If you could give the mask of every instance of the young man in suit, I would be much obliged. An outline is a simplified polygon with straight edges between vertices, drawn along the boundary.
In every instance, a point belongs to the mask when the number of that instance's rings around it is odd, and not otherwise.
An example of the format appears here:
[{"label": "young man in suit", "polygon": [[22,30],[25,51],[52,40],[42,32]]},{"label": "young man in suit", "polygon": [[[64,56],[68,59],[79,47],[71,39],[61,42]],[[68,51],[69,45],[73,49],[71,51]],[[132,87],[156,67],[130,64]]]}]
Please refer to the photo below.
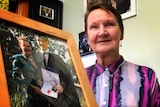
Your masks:
[{"label": "young man in suit", "polygon": [[[36,63],[40,69],[45,69],[51,72],[53,72],[59,74],[60,82],[54,89],[56,90],[58,94],[58,98],[53,98],[46,96],[45,97],[48,101],[50,106],[53,107],[80,107],[80,105],[77,93],[74,85],[72,79],[72,77],[68,68],[67,69],[67,65],[60,56],[59,56],[55,54],[49,50],[49,41],[47,37],[41,36],[40,37],[36,36],[37,43],[39,47],[40,48],[36,50],[34,56],[36,60]],[[43,56],[44,52],[46,54]],[[44,56],[45,58],[45,63],[44,60]]]}]

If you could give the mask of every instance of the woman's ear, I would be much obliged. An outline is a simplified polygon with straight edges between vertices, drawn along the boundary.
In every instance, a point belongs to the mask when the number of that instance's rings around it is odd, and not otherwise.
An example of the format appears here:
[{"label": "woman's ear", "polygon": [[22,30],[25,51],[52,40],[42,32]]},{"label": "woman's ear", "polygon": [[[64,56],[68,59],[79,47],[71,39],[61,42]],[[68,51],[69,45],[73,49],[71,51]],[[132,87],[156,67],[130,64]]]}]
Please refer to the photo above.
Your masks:
[{"label": "woman's ear", "polygon": [[123,40],[123,36],[124,38],[123,34],[123,32],[120,38],[120,40]]}]

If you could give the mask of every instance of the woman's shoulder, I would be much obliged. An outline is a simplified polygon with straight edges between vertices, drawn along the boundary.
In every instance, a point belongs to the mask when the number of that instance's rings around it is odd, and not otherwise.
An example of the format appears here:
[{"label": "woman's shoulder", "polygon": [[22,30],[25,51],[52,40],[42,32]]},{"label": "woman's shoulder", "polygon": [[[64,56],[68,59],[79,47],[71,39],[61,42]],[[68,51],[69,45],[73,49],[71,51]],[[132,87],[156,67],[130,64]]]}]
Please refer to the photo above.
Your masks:
[{"label": "woman's shoulder", "polygon": [[141,69],[143,71],[149,70],[154,71],[151,67],[144,65],[136,63],[131,62],[129,61],[125,61],[125,65],[126,65],[131,68],[131,67],[135,67]]},{"label": "woman's shoulder", "polygon": [[151,67],[144,65],[133,63],[134,62],[125,61],[124,67],[130,71],[134,71],[138,72],[141,76],[149,78],[156,78],[156,73],[155,72]]}]

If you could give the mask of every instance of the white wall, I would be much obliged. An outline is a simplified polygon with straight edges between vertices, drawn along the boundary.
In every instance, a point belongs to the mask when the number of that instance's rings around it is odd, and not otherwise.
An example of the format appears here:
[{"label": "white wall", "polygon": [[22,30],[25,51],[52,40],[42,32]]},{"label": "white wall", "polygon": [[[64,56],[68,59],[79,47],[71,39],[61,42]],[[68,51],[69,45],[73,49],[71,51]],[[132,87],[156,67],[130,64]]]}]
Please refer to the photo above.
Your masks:
[{"label": "white wall", "polygon": [[[124,39],[122,42],[122,47],[120,48],[120,52],[126,60],[142,65],[145,65],[151,67],[156,73],[158,77],[158,78],[160,82],[160,12],[160,8],[159,3],[160,5],[160,0],[137,0],[137,16],[124,20],[124,25],[125,29],[124,34]],[[64,6],[63,23],[63,30],[72,33],[74,37],[77,44],[77,49],[78,47],[78,33],[82,31],[83,29],[83,18],[84,13],[83,0],[60,0],[62,1]]]},{"label": "white wall", "polygon": [[154,69],[155,70],[160,82],[160,30],[160,11],[159,13],[160,8],[159,3],[160,5],[160,0],[137,0],[137,16],[126,20],[124,20],[124,24],[125,30],[124,39],[122,42],[121,54],[128,60],[138,64],[145,65],[146,65]]},{"label": "white wall", "polygon": [[83,17],[84,13],[83,8],[83,0],[61,0],[63,3],[63,30],[64,30],[73,34],[74,38],[75,39],[77,43],[77,48],[78,46],[78,35],[82,30],[83,32]]}]

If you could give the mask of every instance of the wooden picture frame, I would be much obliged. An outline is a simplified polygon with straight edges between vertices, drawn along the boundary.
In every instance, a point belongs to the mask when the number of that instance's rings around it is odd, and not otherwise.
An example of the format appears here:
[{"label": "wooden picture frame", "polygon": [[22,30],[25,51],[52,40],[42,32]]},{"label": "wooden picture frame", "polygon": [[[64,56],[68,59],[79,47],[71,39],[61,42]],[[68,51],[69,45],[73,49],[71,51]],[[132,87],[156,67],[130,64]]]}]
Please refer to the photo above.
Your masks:
[{"label": "wooden picture frame", "polygon": [[[62,23],[63,9],[63,5],[62,1],[56,0],[44,0],[46,1],[42,0],[29,0],[29,13],[28,17],[35,20],[39,21],[52,26],[57,28],[62,29]],[[44,13],[46,14],[43,14],[45,15],[41,14],[44,9]]]},{"label": "wooden picture frame", "polygon": [[[80,55],[77,48],[76,49],[76,44],[74,40],[72,35],[69,33],[56,28],[40,22],[24,17],[8,11],[2,10],[0,10],[0,47],[0,69],[1,67],[0,74],[1,72],[0,79],[0,85],[1,83],[0,92],[1,96],[0,97],[1,103],[0,101],[0,106],[3,107],[11,107],[11,102],[12,104],[10,93],[10,85],[9,78],[12,78],[11,72],[12,64],[13,64],[12,60],[10,61],[12,55],[15,54],[19,53],[17,46],[16,38],[19,36],[27,37],[34,49],[36,47],[34,41],[35,34],[41,35],[42,36],[46,36],[49,40],[53,41],[52,42],[51,46],[55,48],[56,49],[61,49],[60,47],[62,47],[62,52],[63,50],[68,55],[67,58],[70,58],[69,64],[65,60],[66,64],[71,65],[70,67],[70,71],[72,71],[72,77],[77,77],[72,80],[76,89],[79,101],[81,107],[98,107],[88,79],[80,57]],[[58,53],[57,55],[62,55]],[[52,43],[57,42],[54,44]]]}]

